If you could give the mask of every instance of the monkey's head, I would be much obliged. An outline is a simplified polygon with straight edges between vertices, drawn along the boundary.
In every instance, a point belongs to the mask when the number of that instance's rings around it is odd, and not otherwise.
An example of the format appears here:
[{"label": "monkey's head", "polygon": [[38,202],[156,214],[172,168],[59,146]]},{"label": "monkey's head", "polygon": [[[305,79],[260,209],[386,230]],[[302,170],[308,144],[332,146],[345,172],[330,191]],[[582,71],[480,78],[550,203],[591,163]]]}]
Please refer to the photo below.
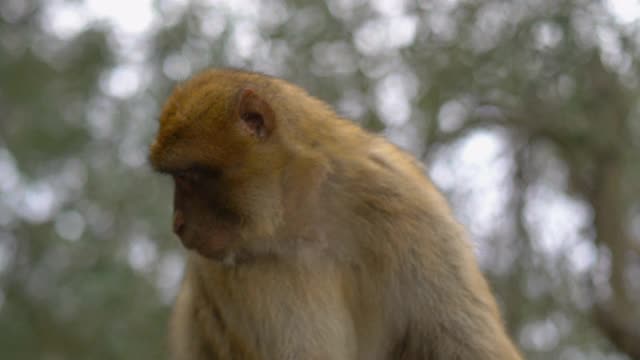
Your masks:
[{"label": "monkey's head", "polygon": [[230,250],[242,248],[269,238],[281,227],[286,200],[282,195],[284,178],[288,176],[286,166],[290,161],[290,155],[282,141],[283,119],[279,118],[273,106],[273,84],[266,82],[265,76],[228,70],[213,70],[198,75],[177,88],[168,99],[162,111],[158,133],[150,149],[150,162],[156,170],[171,176],[175,185],[173,229],[185,247],[192,249],[209,258],[221,258]]}]

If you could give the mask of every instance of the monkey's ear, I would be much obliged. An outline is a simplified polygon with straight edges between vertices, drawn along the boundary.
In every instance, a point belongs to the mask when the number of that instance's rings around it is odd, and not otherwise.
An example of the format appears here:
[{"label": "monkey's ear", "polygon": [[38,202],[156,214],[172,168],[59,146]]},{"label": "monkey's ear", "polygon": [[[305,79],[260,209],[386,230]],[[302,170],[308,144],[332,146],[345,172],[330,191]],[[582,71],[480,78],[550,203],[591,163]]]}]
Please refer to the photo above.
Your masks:
[{"label": "monkey's ear", "polygon": [[275,126],[275,115],[271,106],[251,89],[246,88],[240,91],[238,106],[238,116],[244,127],[248,130],[250,134],[260,139],[265,139],[271,134]]}]

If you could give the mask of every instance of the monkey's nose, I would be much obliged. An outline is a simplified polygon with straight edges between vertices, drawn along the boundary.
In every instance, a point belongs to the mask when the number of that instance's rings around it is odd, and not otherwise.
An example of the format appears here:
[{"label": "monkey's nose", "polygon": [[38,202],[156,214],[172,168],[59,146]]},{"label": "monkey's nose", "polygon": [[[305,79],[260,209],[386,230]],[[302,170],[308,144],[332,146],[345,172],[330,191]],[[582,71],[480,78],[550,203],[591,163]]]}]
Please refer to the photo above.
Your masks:
[{"label": "monkey's nose", "polygon": [[176,211],[174,212],[173,225],[173,230],[175,234],[180,235],[183,231],[185,226],[185,222],[184,217],[181,211]]}]

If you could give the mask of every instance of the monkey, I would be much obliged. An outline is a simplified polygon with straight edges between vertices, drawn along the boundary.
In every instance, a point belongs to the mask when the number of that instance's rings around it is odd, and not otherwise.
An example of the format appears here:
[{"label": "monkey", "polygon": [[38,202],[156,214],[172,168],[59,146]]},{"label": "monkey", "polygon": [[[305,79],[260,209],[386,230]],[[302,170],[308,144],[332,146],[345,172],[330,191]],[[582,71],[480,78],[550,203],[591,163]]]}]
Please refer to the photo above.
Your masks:
[{"label": "monkey", "polygon": [[494,297],[478,265],[464,229],[455,219],[443,195],[435,188],[419,161],[390,142],[337,115],[331,107],[288,81],[258,73],[233,69],[208,69],[177,86],[161,110],[158,132],[150,148],[149,159],[154,170],[170,176],[174,184],[173,231],[187,250],[186,269],[169,324],[169,340],[172,359],[345,359],[516,360],[522,358],[505,329]]}]

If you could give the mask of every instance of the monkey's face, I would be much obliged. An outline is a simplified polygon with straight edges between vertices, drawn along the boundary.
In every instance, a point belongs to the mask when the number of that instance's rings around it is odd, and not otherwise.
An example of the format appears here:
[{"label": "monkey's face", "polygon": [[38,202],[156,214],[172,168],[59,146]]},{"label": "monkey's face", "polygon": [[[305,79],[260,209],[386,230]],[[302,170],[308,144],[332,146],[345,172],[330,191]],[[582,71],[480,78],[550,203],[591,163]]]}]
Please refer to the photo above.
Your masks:
[{"label": "monkey's face", "polygon": [[175,91],[167,102],[161,115],[159,131],[151,147],[150,160],[156,170],[171,175],[175,183],[173,229],[185,246],[209,258],[220,258],[230,250],[242,248],[253,250],[267,246],[258,239],[268,238],[276,231],[281,221],[282,205],[281,190],[282,186],[281,171],[286,157],[281,149],[275,129],[276,116],[271,106],[254,89],[248,88],[243,81],[224,78],[212,73],[205,73]]},{"label": "monkey's face", "polygon": [[238,239],[240,226],[242,222],[242,216],[233,206],[225,194],[220,190],[224,188],[222,176],[218,171],[200,168],[194,168],[178,172],[172,175],[174,182],[174,207],[173,230],[186,248],[194,250],[204,256],[215,259],[221,258],[230,244]]}]

